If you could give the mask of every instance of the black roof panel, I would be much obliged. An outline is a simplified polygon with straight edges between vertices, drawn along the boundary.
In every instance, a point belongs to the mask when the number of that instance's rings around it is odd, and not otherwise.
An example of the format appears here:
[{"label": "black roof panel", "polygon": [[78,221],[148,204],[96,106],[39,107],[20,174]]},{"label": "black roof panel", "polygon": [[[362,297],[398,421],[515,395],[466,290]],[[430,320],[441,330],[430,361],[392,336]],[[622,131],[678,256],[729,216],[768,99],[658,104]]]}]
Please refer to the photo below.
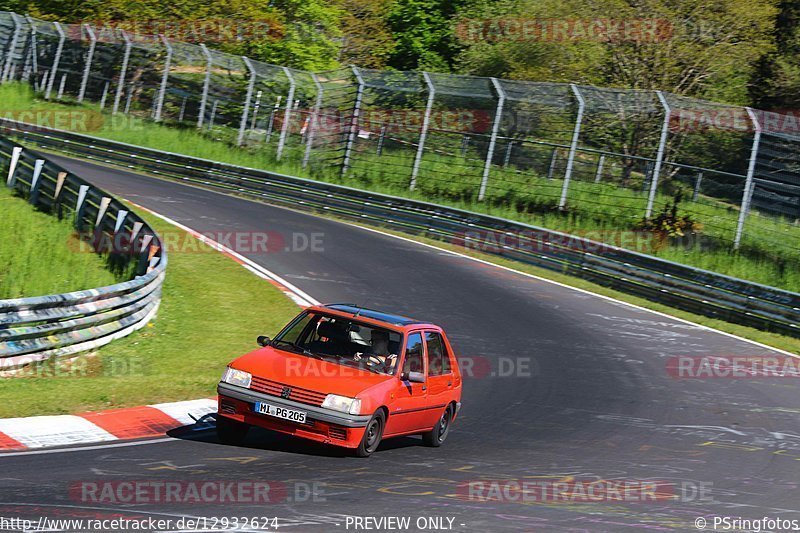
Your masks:
[{"label": "black roof panel", "polygon": [[359,307],[354,304],[328,304],[324,306],[331,309],[364,317],[392,324],[403,326],[414,324],[422,324],[428,322],[423,322],[403,316],[386,313],[370,309]]}]

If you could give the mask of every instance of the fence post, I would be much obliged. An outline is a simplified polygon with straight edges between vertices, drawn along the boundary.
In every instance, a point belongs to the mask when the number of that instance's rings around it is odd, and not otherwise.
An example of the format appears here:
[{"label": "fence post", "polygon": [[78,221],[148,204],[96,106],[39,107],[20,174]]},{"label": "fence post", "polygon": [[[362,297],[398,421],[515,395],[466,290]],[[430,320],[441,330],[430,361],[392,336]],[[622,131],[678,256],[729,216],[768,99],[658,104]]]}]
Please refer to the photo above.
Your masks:
[{"label": "fence post", "polygon": [[257,91],[255,99],[253,111],[252,116],[250,120],[250,129],[253,130],[255,129],[257,123],[257,119],[261,104],[261,100],[263,92],[261,91]]},{"label": "fence post", "polygon": [[734,240],[734,249],[738,249],[740,245],[745,221],[749,211],[754,187],[754,175],[762,130],[761,124],[757,118],[755,112],[749,107],[745,107],[748,115],[754,126],[754,134],[748,166],[741,207],[738,219],[736,232]]},{"label": "fence post", "polygon": [[421,127],[417,150],[413,164],[410,185],[410,190],[415,190],[417,178],[424,151],[424,147],[430,122],[430,117],[435,98],[435,86],[428,72],[423,71],[422,74],[428,90],[428,97]]},{"label": "fence post", "polygon": [[113,107],[112,114],[117,114],[123,92],[132,45],[132,43],[126,32],[122,31],[120,32],[125,42],[125,50],[115,97]]},{"label": "fence post", "polygon": [[313,142],[319,123],[319,117],[323,100],[324,89],[316,74],[310,73],[317,90],[317,93],[313,112],[309,126],[308,134],[305,151],[302,163],[302,168],[306,168],[310,158]]},{"label": "fence post", "polygon": [[283,123],[281,127],[281,132],[276,150],[276,159],[280,161],[282,155],[289,129],[291,118],[291,113],[294,102],[294,97],[296,86],[294,78],[290,70],[286,67],[282,67],[283,71],[287,78],[290,85],[285,106]]},{"label": "fence post", "polygon": [[35,82],[36,77],[38,74],[38,61],[37,40],[36,36],[37,32],[34,20],[30,15],[26,15],[26,20],[28,21],[30,28],[30,36],[31,44],[30,44],[28,57],[26,57],[22,78],[23,81],[28,81],[32,76]]},{"label": "fence post", "polygon": [[242,146],[244,142],[245,131],[246,131],[250,108],[250,104],[255,86],[256,80],[256,72],[249,58],[242,56],[242,59],[250,73],[250,79],[248,85],[245,103],[241,120],[239,132],[237,140],[237,145]]},{"label": "fence post", "polygon": [[51,94],[62,54],[66,36],[62,28],[61,24],[57,22],[52,22],[59,35],[59,42],[56,50],[51,69],[45,94],[45,99],[49,100]]},{"label": "fence post", "polygon": [[575,124],[569,153],[566,168],[563,186],[561,196],[558,207],[562,209],[566,206],[568,190],[571,178],[581,127],[585,106],[585,102],[576,84],[569,84],[572,90],[578,103],[578,111]]},{"label": "fence post", "polygon": [[692,201],[696,202],[700,193],[703,176],[703,172],[698,172],[698,173],[695,180],[695,184],[694,188]]},{"label": "fence post", "polygon": [[491,166],[493,159],[496,142],[502,118],[506,95],[500,83],[495,77],[490,78],[498,97],[497,106],[485,162],[478,196],[478,200],[482,201],[485,197]]},{"label": "fence post", "polygon": [[503,164],[503,168],[505,168],[509,165],[513,148],[514,144],[514,140],[510,140],[507,145]]},{"label": "fence post", "polygon": [[82,103],[84,99],[87,88],[97,41],[95,33],[89,24],[84,24],[83,26],[90,39],[90,43],[85,62],[85,66],[78,96],[78,103]]},{"label": "fence post", "polygon": [[550,163],[548,169],[547,180],[552,180],[554,175],[558,154],[558,148],[554,147],[551,154]]},{"label": "fence post", "polygon": [[358,129],[358,123],[362,97],[365,84],[360,72],[356,66],[351,66],[352,70],[356,78],[358,85],[353,111],[349,127],[348,137],[345,149],[341,175],[344,176],[349,168],[352,149]]},{"label": "fence post", "polygon": [[602,177],[603,168],[605,160],[605,154],[601,154],[601,155],[598,161],[594,183],[598,183],[601,181]]},{"label": "fence post", "polygon": [[664,120],[662,126],[657,154],[655,164],[653,168],[650,183],[650,188],[645,215],[645,218],[650,218],[651,216],[656,195],[662,165],[665,151],[671,113],[671,109],[666,99],[661,91],[655,91],[658,98],[664,110]]},{"label": "fence post", "polygon": [[381,127],[380,131],[379,138],[376,149],[376,156],[382,156],[383,148],[387,131],[387,125],[384,123]]},{"label": "fence post", "polygon": [[167,37],[163,33],[160,37],[163,44],[167,52],[164,68],[162,75],[154,117],[154,121],[159,122],[161,121],[166,94],[170,69],[171,69],[171,61],[173,54],[173,49]]},{"label": "fence post", "polygon": [[205,44],[200,44],[201,49],[206,57],[207,63],[205,77],[198,116],[197,125],[198,130],[202,128],[204,121],[211,76],[213,59]]},{"label": "fence post", "polygon": [[21,32],[22,26],[18,20],[16,14],[12,12],[11,16],[15,26],[10,42],[7,48],[7,53],[2,75],[2,81],[5,82],[11,78],[11,71],[12,59],[16,50],[20,32]]}]

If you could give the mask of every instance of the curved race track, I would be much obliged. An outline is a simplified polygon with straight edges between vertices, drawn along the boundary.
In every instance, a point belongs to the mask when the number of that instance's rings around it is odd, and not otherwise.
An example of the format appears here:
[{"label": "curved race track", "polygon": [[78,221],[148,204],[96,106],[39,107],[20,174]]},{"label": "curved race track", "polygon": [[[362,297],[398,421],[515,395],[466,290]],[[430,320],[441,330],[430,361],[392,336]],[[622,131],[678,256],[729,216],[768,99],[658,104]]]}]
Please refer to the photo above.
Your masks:
[{"label": "curved race track", "polygon": [[[125,172],[63,159],[63,164],[97,185],[199,231],[258,231],[322,233],[323,252],[257,254],[249,257],[324,302],[351,302],[438,322],[447,329],[460,356],[475,356],[474,375],[465,381],[463,414],[442,449],[428,449],[412,438],[389,441],[368,461],[342,456],[331,449],[254,431],[243,449],[219,445],[208,431],[189,439],[57,453],[17,454],[3,459],[0,515],[69,516],[110,515],[123,507],[98,505],[84,510],[67,493],[74,481],[116,479],[181,480],[263,480],[319,484],[324,494],[315,501],[292,501],[267,505],[138,505],[121,510],[123,516],[279,516],[290,531],[347,531],[342,515],[444,516],[453,518],[455,531],[624,531],[638,529],[692,531],[697,516],[800,518],[800,445],[798,380],[788,379],[735,380],[727,379],[695,380],[671,378],[665,368],[670,356],[766,355],[764,348],[679,321],[416,244],[333,221]],[[459,484],[475,480],[620,480],[667,481],[679,497],[655,502],[481,502],[459,499]],[[508,366],[524,375],[501,376]],[[693,493],[698,487],[707,490],[703,497]]]}]

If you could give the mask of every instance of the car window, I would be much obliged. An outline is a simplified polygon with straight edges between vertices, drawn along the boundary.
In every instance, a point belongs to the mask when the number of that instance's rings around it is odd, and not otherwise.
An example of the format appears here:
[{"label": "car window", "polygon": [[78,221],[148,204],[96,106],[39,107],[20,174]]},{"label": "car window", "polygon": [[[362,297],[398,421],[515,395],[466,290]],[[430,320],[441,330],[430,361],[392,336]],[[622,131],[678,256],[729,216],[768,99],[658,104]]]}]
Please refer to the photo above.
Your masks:
[{"label": "car window", "polygon": [[445,347],[444,342],[440,334],[436,332],[426,332],[425,337],[427,349],[428,361],[428,371],[430,376],[447,374],[451,372],[449,356]]},{"label": "car window", "polygon": [[420,333],[413,333],[409,335],[407,343],[403,368],[403,373],[414,372],[424,372],[423,361],[423,350],[422,337]]}]

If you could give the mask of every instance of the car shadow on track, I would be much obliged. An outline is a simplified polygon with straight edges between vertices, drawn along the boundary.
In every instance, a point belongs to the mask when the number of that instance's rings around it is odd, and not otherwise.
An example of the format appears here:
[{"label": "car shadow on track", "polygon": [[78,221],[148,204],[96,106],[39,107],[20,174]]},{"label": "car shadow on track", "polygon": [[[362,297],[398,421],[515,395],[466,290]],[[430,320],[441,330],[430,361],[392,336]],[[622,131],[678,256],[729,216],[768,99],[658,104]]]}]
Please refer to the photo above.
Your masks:
[{"label": "car shadow on track", "polygon": [[[221,443],[216,436],[215,420],[211,417],[207,417],[192,425],[184,426],[167,431],[167,435],[173,438],[208,444],[212,446],[223,446],[231,448],[264,450],[322,457],[353,457],[353,451],[331,445],[327,445],[255,427],[250,430],[243,444],[239,446]],[[405,448],[419,447],[424,446],[420,437],[399,437],[384,440],[375,453]]]}]

